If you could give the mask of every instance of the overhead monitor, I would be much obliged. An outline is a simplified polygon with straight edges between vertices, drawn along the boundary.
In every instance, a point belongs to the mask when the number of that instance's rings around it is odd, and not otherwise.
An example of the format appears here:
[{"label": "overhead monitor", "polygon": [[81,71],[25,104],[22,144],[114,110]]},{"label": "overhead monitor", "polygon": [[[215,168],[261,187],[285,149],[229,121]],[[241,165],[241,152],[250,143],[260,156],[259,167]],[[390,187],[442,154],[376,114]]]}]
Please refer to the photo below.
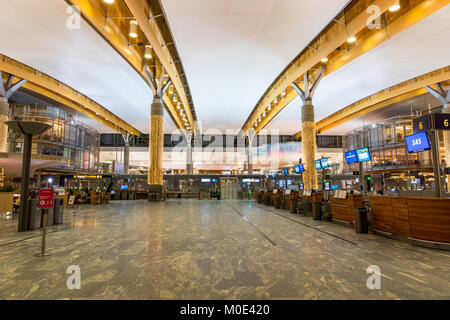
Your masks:
[{"label": "overhead monitor", "polygon": [[430,145],[427,134],[426,132],[420,132],[412,135],[406,136],[405,137],[405,142],[409,153],[419,152],[427,150],[430,150]]},{"label": "overhead monitor", "polygon": [[315,160],[314,162],[316,170],[320,170],[322,169],[321,160],[319,159],[320,160]]},{"label": "overhead monitor", "polygon": [[258,178],[243,178],[242,181],[244,183],[259,183],[260,181],[260,179]]},{"label": "overhead monitor", "polygon": [[353,150],[345,152],[345,157],[348,164],[350,164],[358,162],[355,150]]},{"label": "overhead monitor", "polygon": [[275,172],[273,172],[272,175],[273,178],[276,178],[277,177],[277,173]]},{"label": "overhead monitor", "polygon": [[338,190],[339,188],[339,186],[337,185],[331,185],[331,189],[334,190]]},{"label": "overhead monitor", "polygon": [[328,158],[322,158],[321,160],[320,158],[321,164],[322,169],[325,169],[329,167],[328,160]]},{"label": "overhead monitor", "polygon": [[370,152],[369,153],[369,148],[365,147],[356,150],[356,154],[357,156],[358,162],[364,162],[371,161]]},{"label": "overhead monitor", "polygon": [[300,173],[304,172],[304,165],[302,164],[297,165],[295,167],[295,171],[296,173]]},{"label": "overhead monitor", "polygon": [[303,183],[299,183],[299,190],[304,190],[304,184]]},{"label": "overhead monitor", "polygon": [[122,190],[128,190],[129,188],[129,186],[127,185],[121,185],[120,188]]}]

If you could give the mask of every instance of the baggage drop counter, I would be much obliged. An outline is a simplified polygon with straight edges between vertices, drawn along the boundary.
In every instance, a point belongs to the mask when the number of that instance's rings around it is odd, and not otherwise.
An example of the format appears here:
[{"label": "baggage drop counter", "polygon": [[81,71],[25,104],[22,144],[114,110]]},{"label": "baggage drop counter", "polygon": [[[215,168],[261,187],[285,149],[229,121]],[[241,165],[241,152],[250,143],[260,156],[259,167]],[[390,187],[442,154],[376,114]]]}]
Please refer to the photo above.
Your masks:
[{"label": "baggage drop counter", "polygon": [[373,223],[373,229],[377,233],[397,238],[403,237],[418,245],[449,250],[450,248],[450,199],[432,198],[404,197],[371,196],[370,201]]}]

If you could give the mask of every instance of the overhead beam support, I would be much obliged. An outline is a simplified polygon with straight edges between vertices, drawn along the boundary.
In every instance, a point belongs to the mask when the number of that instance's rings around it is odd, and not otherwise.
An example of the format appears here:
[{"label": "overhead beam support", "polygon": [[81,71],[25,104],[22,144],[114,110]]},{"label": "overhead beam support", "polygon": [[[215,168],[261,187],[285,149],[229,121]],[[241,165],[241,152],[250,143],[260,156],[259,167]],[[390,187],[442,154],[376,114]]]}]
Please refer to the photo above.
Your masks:
[{"label": "overhead beam support", "polygon": [[191,110],[181,78],[177,71],[176,66],[172,61],[170,53],[158,28],[156,21],[153,19],[149,20],[150,12],[150,8],[149,8],[146,0],[124,0],[126,4],[138,23],[140,28],[146,37],[158,57],[159,60],[164,67],[180,97],[181,102],[184,107],[188,121],[193,131],[194,135],[196,134],[196,128]]},{"label": "overhead beam support", "polygon": [[[96,120],[103,118],[101,122],[115,129],[119,128],[125,131],[138,136],[141,135],[140,131],[135,128],[102,106],[86,96],[72,88],[45,74],[8,57],[0,55],[0,71],[5,72],[27,81],[22,84],[25,88],[27,84],[31,83],[45,89],[40,91],[44,93],[50,91],[72,102],[81,106],[80,111],[92,118]],[[32,90],[33,86],[29,86],[30,90]]]},{"label": "overhead beam support", "polygon": [[[442,68],[408,80],[380,91],[345,107],[325,118],[317,122],[315,126],[317,131],[322,133],[346,122],[360,117],[364,115],[384,108],[394,103],[398,102],[418,96],[427,93],[425,87],[440,83],[447,82],[450,78],[450,66]],[[301,131],[294,136],[301,137]]]},{"label": "overhead beam support", "polygon": [[[319,42],[319,47],[311,47],[304,50],[285,70],[270,87],[258,103],[247,120],[242,128],[244,132],[254,125],[255,121],[268,105],[284,90],[297,80],[308,70],[321,63],[321,59],[329,56],[343,45],[347,43],[347,38],[349,34],[356,34],[367,26],[367,22],[369,14],[364,10],[348,23],[348,33],[343,23],[336,23],[328,28],[313,41]],[[356,44],[353,44],[350,50],[344,50],[339,54],[329,58],[324,76],[328,75],[344,66],[350,62],[384,42],[393,36],[403,31],[447,5],[449,0],[426,0],[407,11],[385,26],[385,28],[372,30],[364,37],[358,40]],[[286,90],[286,95],[276,105],[272,105],[272,110],[256,128],[257,132],[261,130],[287,105],[297,96],[293,90]],[[370,5],[376,5],[381,9],[380,14],[386,12],[396,1],[373,1]]]}]

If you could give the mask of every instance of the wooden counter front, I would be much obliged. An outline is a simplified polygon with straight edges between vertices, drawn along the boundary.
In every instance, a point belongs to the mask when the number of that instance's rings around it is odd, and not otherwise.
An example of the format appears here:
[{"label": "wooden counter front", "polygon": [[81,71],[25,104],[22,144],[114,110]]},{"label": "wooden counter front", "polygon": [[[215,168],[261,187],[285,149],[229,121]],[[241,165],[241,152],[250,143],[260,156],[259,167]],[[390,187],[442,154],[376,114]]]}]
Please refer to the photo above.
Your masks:
[{"label": "wooden counter front", "polygon": [[331,209],[332,215],[332,219],[346,222],[354,225],[355,217],[355,208],[363,208],[363,199],[362,195],[356,195],[348,194],[346,199],[337,199],[333,197],[330,197]]},{"label": "wooden counter front", "polygon": [[428,198],[397,197],[379,196],[371,196],[370,199],[373,222],[374,229],[411,238],[436,242],[450,243],[450,199]]},{"label": "wooden counter front", "polygon": [[292,209],[291,208],[291,203],[290,199],[298,199],[299,197],[299,196],[298,192],[292,190],[290,194],[284,194],[284,200],[285,208],[288,210]]}]

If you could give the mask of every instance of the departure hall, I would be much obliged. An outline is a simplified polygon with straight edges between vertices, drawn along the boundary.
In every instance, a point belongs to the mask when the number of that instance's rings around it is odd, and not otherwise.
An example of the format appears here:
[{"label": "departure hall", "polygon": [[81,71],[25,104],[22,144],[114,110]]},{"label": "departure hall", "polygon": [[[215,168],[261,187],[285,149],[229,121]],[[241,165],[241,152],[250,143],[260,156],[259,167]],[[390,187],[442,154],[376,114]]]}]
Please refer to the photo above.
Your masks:
[{"label": "departure hall", "polygon": [[[220,300],[295,300],[450,300],[450,1],[443,0],[1,0],[0,13],[0,300],[196,300],[195,309],[173,309],[181,316],[203,311],[200,301]],[[243,312],[240,307],[233,306],[234,315]],[[269,316],[269,305],[260,311]],[[214,312],[231,312],[229,307]]]}]

